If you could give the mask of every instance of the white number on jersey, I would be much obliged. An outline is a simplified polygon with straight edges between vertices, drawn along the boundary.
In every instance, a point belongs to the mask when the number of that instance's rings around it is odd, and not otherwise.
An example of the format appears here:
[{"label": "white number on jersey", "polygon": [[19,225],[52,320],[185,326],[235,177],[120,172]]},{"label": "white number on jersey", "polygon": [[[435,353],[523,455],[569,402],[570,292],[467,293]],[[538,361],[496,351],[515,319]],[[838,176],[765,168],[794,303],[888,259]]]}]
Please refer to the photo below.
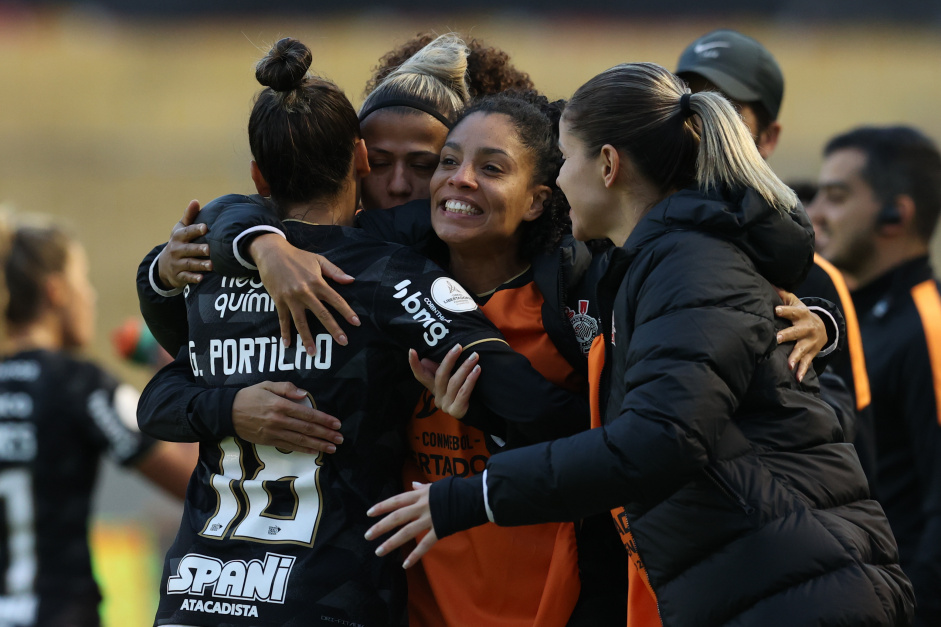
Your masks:
[{"label": "white number on jersey", "polygon": [[3,619],[14,621],[10,624],[33,624],[38,599],[33,595],[37,568],[34,523],[34,513],[31,476],[27,470],[22,468],[14,468],[0,472],[0,506],[4,511],[7,534],[7,544],[8,566],[3,580],[5,595],[0,595],[0,623],[6,624]]},{"label": "white number on jersey", "polygon": [[[294,452],[283,452],[274,447],[243,443],[232,438],[227,438],[219,443],[221,453],[220,474],[211,474],[210,483],[218,498],[217,512],[207,522],[200,535],[211,538],[230,538],[264,543],[313,545],[322,510],[322,495],[319,483],[319,472],[322,465],[322,453],[316,456]],[[253,457],[259,467],[250,477],[246,477],[245,460]],[[236,490],[240,492],[249,505],[243,515]]]}]

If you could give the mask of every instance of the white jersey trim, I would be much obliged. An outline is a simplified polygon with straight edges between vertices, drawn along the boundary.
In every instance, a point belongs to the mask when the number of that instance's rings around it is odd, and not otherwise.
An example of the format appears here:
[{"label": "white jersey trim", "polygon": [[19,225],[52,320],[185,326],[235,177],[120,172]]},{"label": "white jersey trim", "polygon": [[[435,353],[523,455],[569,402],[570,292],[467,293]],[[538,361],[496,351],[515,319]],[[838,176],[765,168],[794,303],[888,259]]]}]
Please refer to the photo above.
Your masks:
[{"label": "white jersey trim", "polygon": [[156,256],[150,267],[149,274],[149,281],[152,288],[155,292],[161,296],[168,298],[176,296],[183,292],[183,287],[176,288],[169,290],[165,290],[159,287],[159,285],[155,278],[156,266],[159,259],[164,251],[160,251],[162,252]]},{"label": "white jersey trim", "polygon": [[485,508],[489,522],[495,523],[494,516],[492,511],[490,507],[488,494],[487,475],[487,469],[484,469],[482,477],[483,483],[483,496]]},{"label": "white jersey trim", "polygon": [[253,233],[266,232],[275,233],[286,239],[285,233],[279,229],[266,225],[259,225],[247,229],[238,235],[233,242],[233,252],[236,259],[243,267],[255,271],[257,270],[257,266],[251,263],[241,255],[239,248],[240,241],[246,236]]},{"label": "white jersey trim", "polygon": [[840,341],[839,327],[833,315],[827,310],[821,307],[815,306],[811,306],[807,308],[822,318],[824,315],[830,321],[835,331],[835,338],[833,342],[824,348],[818,353],[817,357],[826,357],[835,351]]}]

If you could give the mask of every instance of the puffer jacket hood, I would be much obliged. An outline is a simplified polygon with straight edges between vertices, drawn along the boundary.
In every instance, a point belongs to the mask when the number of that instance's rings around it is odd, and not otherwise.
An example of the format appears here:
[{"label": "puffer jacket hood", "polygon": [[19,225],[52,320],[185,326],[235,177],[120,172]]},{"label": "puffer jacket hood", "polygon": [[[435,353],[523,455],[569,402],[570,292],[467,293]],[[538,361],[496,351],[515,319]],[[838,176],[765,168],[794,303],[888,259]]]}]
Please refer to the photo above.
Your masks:
[{"label": "puffer jacket hood", "polygon": [[629,255],[633,256],[649,242],[666,232],[678,230],[693,230],[705,232],[733,243],[753,261],[758,272],[775,285],[791,290],[804,280],[812,265],[814,236],[813,228],[802,206],[798,205],[789,213],[782,213],[774,208],[752,189],[740,191],[723,190],[704,195],[701,191],[689,189],[679,191],[660,202],[641,219],[624,246]]}]

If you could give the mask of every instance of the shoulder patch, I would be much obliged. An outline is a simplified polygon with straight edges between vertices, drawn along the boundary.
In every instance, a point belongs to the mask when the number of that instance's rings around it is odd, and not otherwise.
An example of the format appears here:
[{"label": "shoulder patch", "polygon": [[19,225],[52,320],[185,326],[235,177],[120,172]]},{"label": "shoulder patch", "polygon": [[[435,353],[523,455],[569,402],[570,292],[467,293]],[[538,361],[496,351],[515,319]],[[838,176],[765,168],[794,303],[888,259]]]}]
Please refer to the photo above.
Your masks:
[{"label": "shoulder patch", "polygon": [[477,305],[475,301],[459,283],[450,277],[439,277],[433,283],[431,289],[431,298],[440,307],[449,311],[456,312],[468,312],[477,309]]}]

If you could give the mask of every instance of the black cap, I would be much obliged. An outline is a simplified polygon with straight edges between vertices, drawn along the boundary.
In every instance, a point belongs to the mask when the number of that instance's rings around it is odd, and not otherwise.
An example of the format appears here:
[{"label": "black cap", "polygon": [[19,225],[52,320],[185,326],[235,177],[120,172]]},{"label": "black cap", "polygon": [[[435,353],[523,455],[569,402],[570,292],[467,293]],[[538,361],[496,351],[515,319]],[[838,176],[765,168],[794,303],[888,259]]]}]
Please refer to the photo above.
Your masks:
[{"label": "black cap", "polygon": [[710,81],[729,98],[744,103],[760,101],[771,115],[772,119],[777,119],[783,97],[784,87],[783,75],[777,62],[767,49],[754,39],[732,30],[715,30],[701,37],[688,46],[680,55],[676,75],[696,74]]}]

